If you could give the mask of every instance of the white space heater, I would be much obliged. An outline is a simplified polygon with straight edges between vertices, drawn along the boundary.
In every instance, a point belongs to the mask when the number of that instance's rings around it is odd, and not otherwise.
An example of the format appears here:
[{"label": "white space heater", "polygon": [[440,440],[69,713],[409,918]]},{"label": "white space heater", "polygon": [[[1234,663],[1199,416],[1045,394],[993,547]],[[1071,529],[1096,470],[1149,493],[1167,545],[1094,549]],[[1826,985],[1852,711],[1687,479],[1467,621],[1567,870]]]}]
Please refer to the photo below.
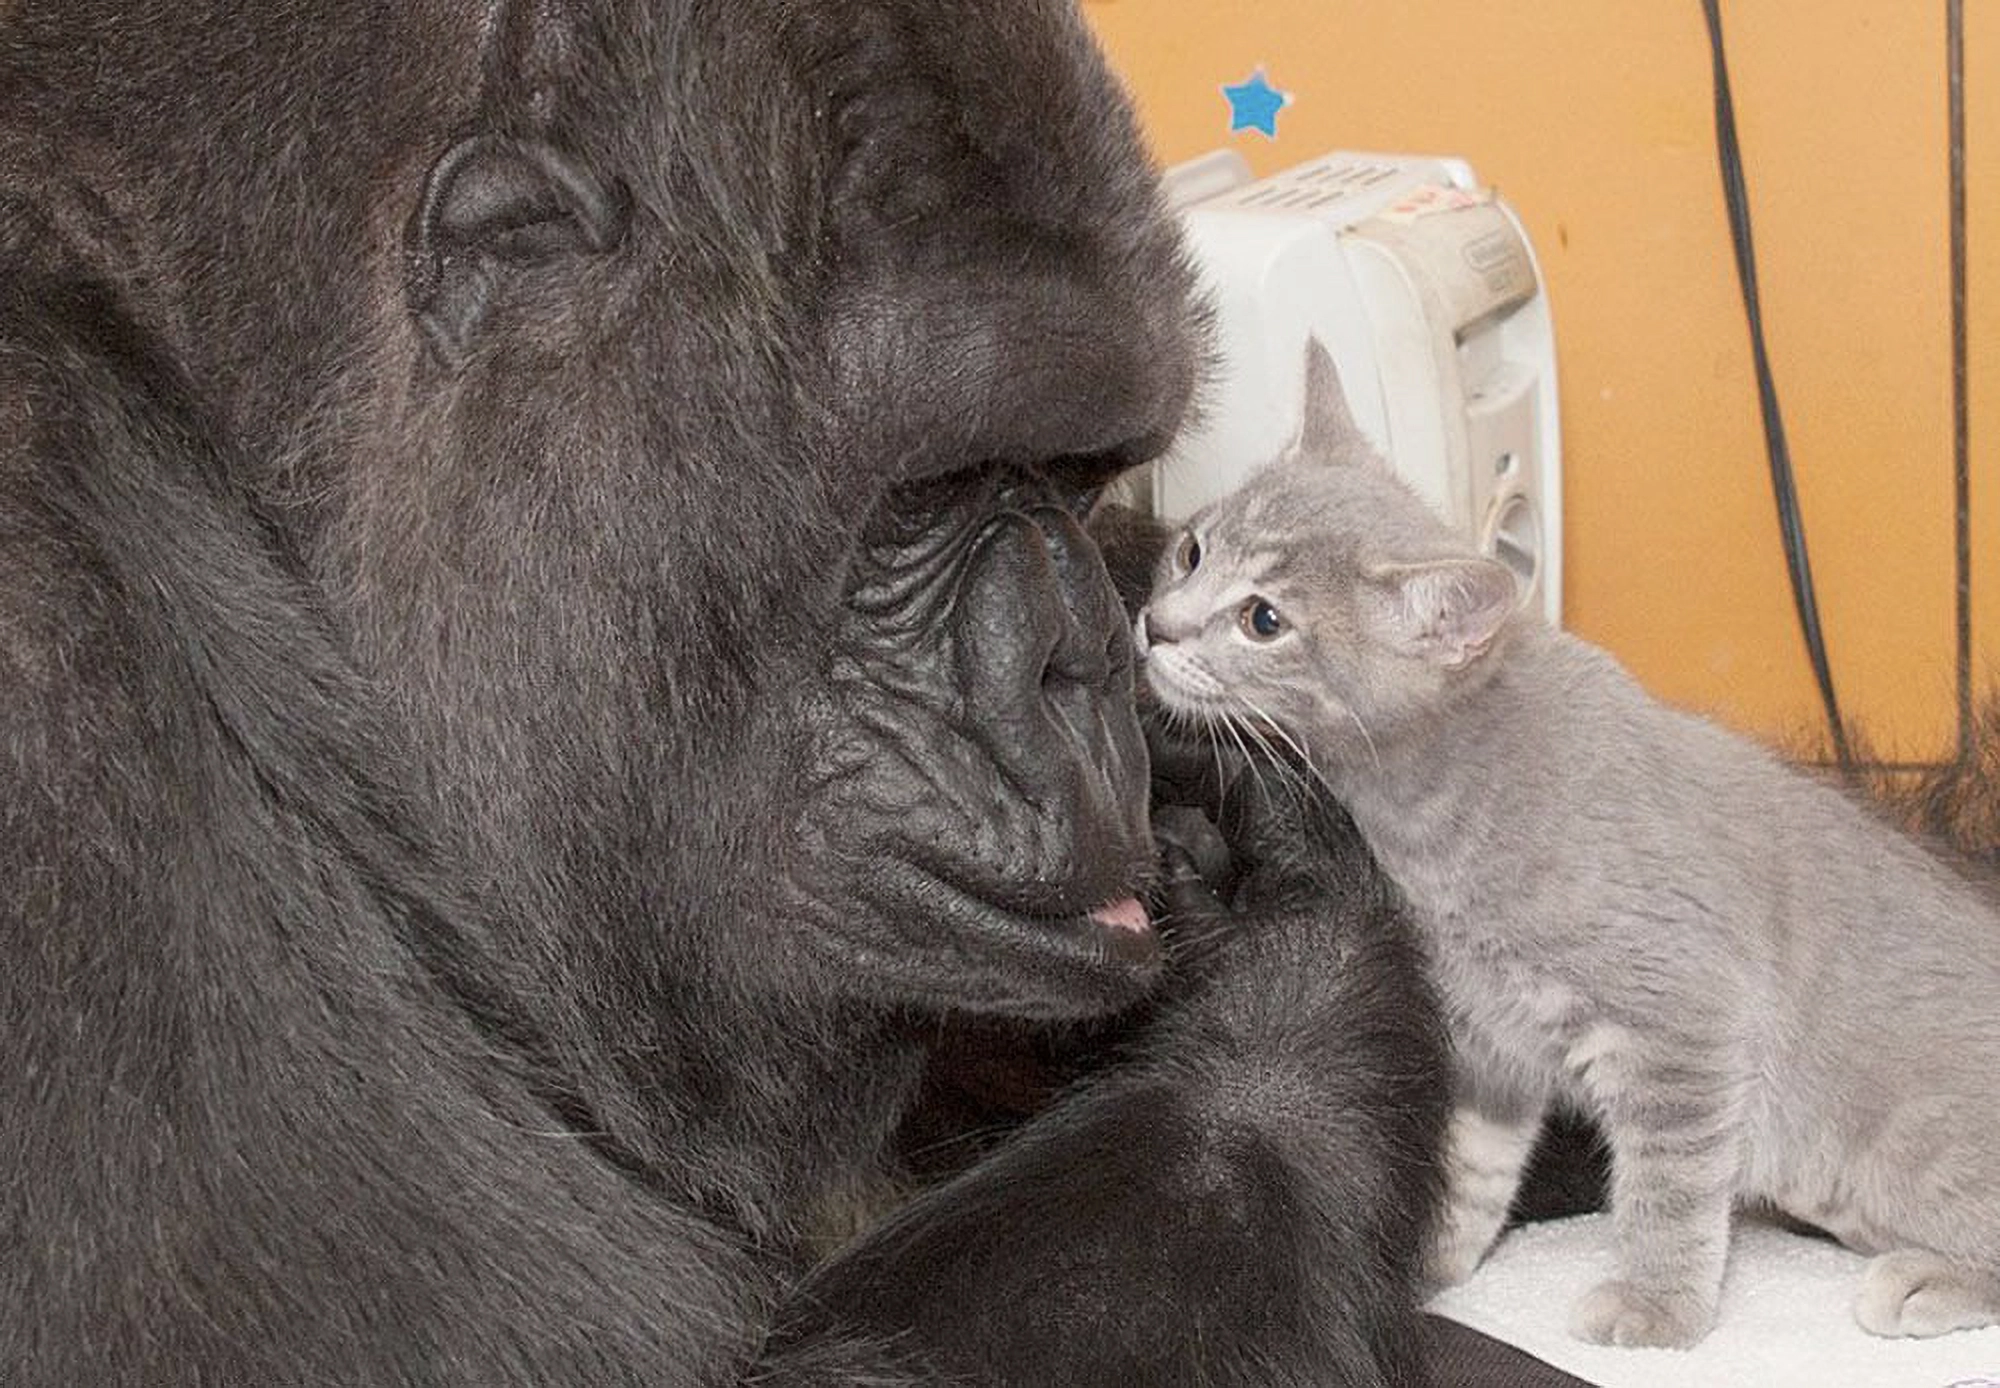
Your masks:
[{"label": "white space heater", "polygon": [[1338,367],[1353,418],[1403,476],[1447,518],[1521,575],[1526,599],[1559,623],[1561,595],[1560,454],[1552,326],[1539,269],[1517,217],[1461,160],[1337,152],[1258,181],[1234,151],[1222,151],[1168,170],[1167,185],[1216,304],[1222,361],[1203,422],[1183,435],[1151,472],[1151,507],[1161,518],[1179,520],[1278,454],[1297,431],[1302,413],[1304,345],[1309,333],[1325,343]]}]

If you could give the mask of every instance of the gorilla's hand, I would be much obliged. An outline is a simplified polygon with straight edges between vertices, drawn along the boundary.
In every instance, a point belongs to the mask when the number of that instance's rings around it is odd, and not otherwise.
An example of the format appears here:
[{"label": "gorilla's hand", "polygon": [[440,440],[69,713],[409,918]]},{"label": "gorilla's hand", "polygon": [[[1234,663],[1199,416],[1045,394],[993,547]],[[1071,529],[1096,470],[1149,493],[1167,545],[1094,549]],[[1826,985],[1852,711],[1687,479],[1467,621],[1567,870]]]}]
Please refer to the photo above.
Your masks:
[{"label": "gorilla's hand", "polygon": [[1171,959],[1177,988],[1207,975],[1219,950],[1225,949],[1237,923],[1225,900],[1236,868],[1228,845],[1207,814],[1191,805],[1171,803],[1154,808],[1154,838],[1158,854],[1157,879],[1149,899]]},{"label": "gorilla's hand", "polygon": [[1163,881],[1169,886],[1194,882],[1213,893],[1223,891],[1233,867],[1229,846],[1206,814],[1190,805],[1172,804],[1162,806],[1154,812],[1154,837],[1159,853]]}]

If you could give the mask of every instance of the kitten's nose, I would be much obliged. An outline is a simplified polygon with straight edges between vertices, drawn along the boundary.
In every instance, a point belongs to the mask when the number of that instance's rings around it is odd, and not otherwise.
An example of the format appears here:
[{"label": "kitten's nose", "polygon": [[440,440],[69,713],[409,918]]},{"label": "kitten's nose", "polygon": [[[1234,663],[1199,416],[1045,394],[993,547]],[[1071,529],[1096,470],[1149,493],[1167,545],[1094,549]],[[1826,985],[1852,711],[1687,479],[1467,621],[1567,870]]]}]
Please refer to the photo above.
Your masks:
[{"label": "kitten's nose", "polygon": [[1134,622],[1135,645],[1142,661],[1151,648],[1173,645],[1189,634],[1182,623],[1164,619],[1149,605],[1140,611]]},{"label": "kitten's nose", "polygon": [[1159,633],[1155,624],[1149,620],[1150,609],[1141,609],[1134,621],[1134,639],[1139,659],[1143,661],[1153,646],[1172,644],[1172,638]]}]

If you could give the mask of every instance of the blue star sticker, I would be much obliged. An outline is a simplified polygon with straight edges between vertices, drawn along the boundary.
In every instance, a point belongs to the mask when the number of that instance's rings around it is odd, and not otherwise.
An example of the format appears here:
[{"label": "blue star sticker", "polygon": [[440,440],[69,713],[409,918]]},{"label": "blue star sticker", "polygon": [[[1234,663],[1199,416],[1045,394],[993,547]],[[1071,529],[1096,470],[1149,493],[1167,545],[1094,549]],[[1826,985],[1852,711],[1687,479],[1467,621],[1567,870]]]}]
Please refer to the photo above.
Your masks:
[{"label": "blue star sticker", "polygon": [[1260,67],[1246,82],[1238,84],[1224,84],[1221,89],[1232,109],[1230,130],[1256,129],[1268,137],[1275,137],[1277,112],[1290,101],[1289,94],[1272,88]]}]

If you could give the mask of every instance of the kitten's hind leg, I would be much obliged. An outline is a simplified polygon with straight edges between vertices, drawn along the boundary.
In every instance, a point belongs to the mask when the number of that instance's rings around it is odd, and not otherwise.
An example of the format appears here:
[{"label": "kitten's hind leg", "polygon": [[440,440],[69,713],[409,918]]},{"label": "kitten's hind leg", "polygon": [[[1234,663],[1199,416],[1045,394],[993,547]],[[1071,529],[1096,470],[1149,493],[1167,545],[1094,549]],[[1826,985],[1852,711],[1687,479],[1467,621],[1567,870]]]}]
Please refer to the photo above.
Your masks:
[{"label": "kitten's hind leg", "polygon": [[1865,1330],[1880,1336],[1929,1337],[1957,1330],[2000,1323],[2000,1273],[1954,1261],[1927,1249],[1896,1250],[1875,1258],[1867,1265],[1854,1306],[1855,1319]]},{"label": "kitten's hind leg", "polygon": [[1503,1108],[1462,1101],[1454,1108],[1448,1136],[1446,1205],[1440,1217],[1428,1273],[1435,1285],[1452,1286],[1470,1277],[1501,1232],[1541,1126],[1542,1108],[1531,1103]]}]

